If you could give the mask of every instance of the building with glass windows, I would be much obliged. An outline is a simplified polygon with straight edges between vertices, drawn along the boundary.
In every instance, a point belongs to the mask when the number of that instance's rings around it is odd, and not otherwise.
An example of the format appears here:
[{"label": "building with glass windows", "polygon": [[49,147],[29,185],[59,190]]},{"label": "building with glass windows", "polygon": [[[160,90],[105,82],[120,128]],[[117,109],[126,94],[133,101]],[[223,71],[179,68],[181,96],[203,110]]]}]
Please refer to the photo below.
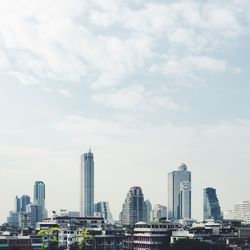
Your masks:
[{"label": "building with glass windows", "polygon": [[[188,215],[188,218],[191,218],[191,172],[187,170],[187,166],[183,162],[176,171],[171,171],[173,172],[168,173],[168,219],[182,219],[185,217],[182,217]],[[181,187],[182,189],[182,194],[181,191]],[[189,184],[186,183],[188,182]]]},{"label": "building with glass windows", "polygon": [[147,206],[145,202],[144,201],[144,196],[141,187],[136,186],[132,187],[131,187],[128,193],[122,208],[122,210],[120,214],[120,221],[122,225],[127,226],[132,226],[137,222],[142,221],[146,222],[147,220]]},{"label": "building with glass windows", "polygon": [[39,205],[41,205],[42,209],[42,213],[44,219],[45,218],[47,217],[47,211],[45,207],[45,185],[43,181],[36,181],[34,185],[34,194],[33,203]]},{"label": "building with glass windows", "polygon": [[206,187],[208,188],[204,188],[203,193],[203,216],[204,220],[211,219],[217,220],[221,220],[222,218],[221,213],[221,209],[220,207],[218,197],[217,199],[216,189],[215,189],[211,187]]},{"label": "building with glass windows", "polygon": [[90,149],[89,152],[81,155],[80,174],[80,216],[93,216],[94,214],[94,156]]}]

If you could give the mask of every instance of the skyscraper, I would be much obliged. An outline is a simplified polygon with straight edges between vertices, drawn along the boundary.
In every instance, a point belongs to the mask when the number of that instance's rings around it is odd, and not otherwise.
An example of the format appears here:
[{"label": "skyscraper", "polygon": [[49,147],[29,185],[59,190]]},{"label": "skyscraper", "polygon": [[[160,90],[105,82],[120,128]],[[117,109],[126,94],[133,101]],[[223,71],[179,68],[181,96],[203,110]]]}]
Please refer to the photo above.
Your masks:
[{"label": "skyscraper", "polygon": [[147,206],[145,202],[144,201],[144,195],[143,195],[141,187],[135,186],[136,187],[131,187],[124,202],[122,210],[120,214],[120,220],[122,225],[128,226],[132,226],[137,222],[142,221],[146,222],[147,220]]},{"label": "skyscraper", "polygon": [[180,183],[180,218],[185,219],[190,219],[191,217],[191,185],[189,181],[184,181]]},{"label": "skyscraper", "polygon": [[93,216],[94,214],[94,158],[93,154],[90,149],[89,152],[81,155],[80,174],[80,215],[83,216]]},{"label": "skyscraper", "polygon": [[22,195],[24,196],[20,197],[20,211],[22,212],[26,212],[27,208],[26,210],[26,206],[30,204],[30,199],[31,201],[30,196],[26,195]]},{"label": "skyscraper", "polygon": [[42,207],[42,212],[43,218],[46,218],[47,216],[47,211],[45,207],[45,185],[43,181],[36,181],[34,185],[34,200],[33,198],[34,202],[32,203],[39,205],[43,206]]},{"label": "skyscraper", "polygon": [[[181,205],[184,210],[185,207],[185,214],[187,214],[190,216],[187,218],[191,218],[191,176],[191,172],[187,170],[187,166],[183,163],[178,169],[178,170],[168,173],[168,218],[171,219],[179,219],[184,218],[181,216],[184,216],[183,211],[181,211]],[[183,186],[182,182],[189,182],[190,194],[189,192],[190,198],[190,199],[187,199],[187,196],[181,198],[181,185]],[[184,194],[187,195],[187,193]],[[182,206],[184,204],[186,205]]]},{"label": "skyscraper", "polygon": [[203,216],[204,220],[209,219],[219,220],[222,219],[221,213],[221,209],[219,203],[216,193],[216,189],[210,187],[203,189]]}]

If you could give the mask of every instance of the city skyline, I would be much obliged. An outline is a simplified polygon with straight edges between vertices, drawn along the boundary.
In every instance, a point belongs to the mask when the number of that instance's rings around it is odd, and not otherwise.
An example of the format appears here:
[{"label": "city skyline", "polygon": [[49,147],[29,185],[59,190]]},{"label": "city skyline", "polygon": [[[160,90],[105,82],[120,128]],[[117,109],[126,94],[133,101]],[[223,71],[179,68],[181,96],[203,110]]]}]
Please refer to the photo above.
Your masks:
[{"label": "city skyline", "polygon": [[67,208],[71,211],[79,210],[79,156],[91,145],[95,154],[95,201],[108,201],[113,215],[116,220],[129,187],[141,186],[145,197],[153,204],[167,205],[167,174],[184,162],[192,173],[192,216],[202,220],[203,200],[203,187],[215,186],[222,211],[231,210],[234,204],[250,199],[248,191],[243,184],[248,182],[250,172],[248,164],[250,160],[250,98],[250,62],[248,56],[250,52],[250,2],[246,0],[213,0],[209,1],[183,0],[170,1],[156,0],[102,0],[80,0],[48,1],[14,0],[0,2],[0,197],[4,200],[0,214],[0,222],[4,222],[9,210],[13,208],[14,196],[25,194],[32,196],[31,188],[36,180],[43,180],[46,185],[46,207],[49,211]]}]

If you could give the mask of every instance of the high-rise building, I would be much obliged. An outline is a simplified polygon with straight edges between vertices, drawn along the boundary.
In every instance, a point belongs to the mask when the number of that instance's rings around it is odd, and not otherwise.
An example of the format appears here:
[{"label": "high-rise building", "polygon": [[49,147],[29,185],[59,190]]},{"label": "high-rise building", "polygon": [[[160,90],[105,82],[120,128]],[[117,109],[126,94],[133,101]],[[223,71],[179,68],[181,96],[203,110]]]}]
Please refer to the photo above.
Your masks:
[{"label": "high-rise building", "polygon": [[34,202],[32,203],[39,205],[43,206],[42,207],[42,212],[43,218],[46,218],[47,216],[47,211],[45,207],[45,185],[43,181],[36,181],[34,185],[34,200],[33,198]]},{"label": "high-rise building", "polygon": [[23,195],[19,198],[17,195],[15,198],[15,211],[18,212],[26,212],[26,207],[29,203],[30,204],[31,199],[29,198],[31,197],[27,195]]},{"label": "high-rise building", "polygon": [[204,220],[211,219],[217,220],[221,220],[222,218],[221,214],[221,210],[217,196],[216,191],[217,190],[211,187],[208,187],[203,190],[203,216]]},{"label": "high-rise building", "polygon": [[15,198],[15,212],[20,212],[21,208],[21,202],[19,197],[17,195]]},{"label": "high-rise building", "polygon": [[30,221],[31,227],[35,228],[37,222],[41,222],[43,219],[43,209],[42,205],[34,203],[32,203],[27,206],[27,210],[28,212],[30,217]]},{"label": "high-rise building", "polygon": [[[181,201],[185,203],[183,208],[185,208],[185,214],[187,214],[190,216],[187,218],[191,218],[191,176],[191,172],[187,170],[187,168],[186,164],[182,164],[178,169],[178,170],[168,173],[168,218],[171,219],[182,219],[183,214],[181,210]],[[190,199],[185,199],[181,200],[181,183],[184,182],[189,182],[190,194],[189,192],[190,198]]]},{"label": "high-rise building", "polygon": [[89,152],[81,155],[80,174],[80,215],[83,216],[93,216],[94,214],[94,158],[93,154],[90,149]]},{"label": "high-rise building", "polygon": [[146,222],[147,220],[147,207],[145,202],[144,201],[144,195],[143,195],[141,187],[135,186],[136,187],[131,187],[124,202],[122,210],[120,214],[120,220],[122,225],[127,226],[132,226],[137,222],[142,221]]},{"label": "high-rise building", "polygon": [[105,223],[111,223],[112,225],[113,221],[112,214],[111,214],[109,206],[109,202],[107,201],[101,201],[95,204],[95,212],[100,213],[101,217],[103,217],[105,221]]},{"label": "high-rise building", "polygon": [[26,195],[22,195],[24,196],[20,197],[20,211],[22,212],[26,212],[27,208],[26,210],[26,206],[30,204],[30,199],[31,201],[30,196]]},{"label": "high-rise building", "polygon": [[184,181],[180,183],[180,218],[185,219],[190,219],[191,217],[191,185],[189,181]]},{"label": "high-rise building", "polygon": [[240,203],[235,205],[234,208],[234,213],[235,219],[242,220],[247,224],[250,224],[250,201],[243,201]]},{"label": "high-rise building", "polygon": [[150,214],[152,210],[152,205],[149,199],[145,200],[145,201],[147,209],[147,222],[150,222]]},{"label": "high-rise building", "polygon": [[162,218],[167,218],[167,207],[159,204],[157,204],[153,207],[153,211],[152,209],[150,216],[150,220],[153,222],[157,222]]}]

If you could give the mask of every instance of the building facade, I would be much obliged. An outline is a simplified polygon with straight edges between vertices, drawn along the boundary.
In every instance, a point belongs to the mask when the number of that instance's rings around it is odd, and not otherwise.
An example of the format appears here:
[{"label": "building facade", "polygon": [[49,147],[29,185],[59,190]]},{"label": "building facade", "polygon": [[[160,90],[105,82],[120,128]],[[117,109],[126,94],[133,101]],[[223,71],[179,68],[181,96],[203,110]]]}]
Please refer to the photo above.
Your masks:
[{"label": "building facade", "polygon": [[36,181],[34,185],[34,196],[33,203],[41,206],[42,208],[42,214],[43,218],[46,218],[47,216],[47,211],[45,207],[45,185],[43,181]]},{"label": "building facade", "polygon": [[243,201],[240,203],[235,205],[234,208],[234,213],[235,219],[242,220],[243,220],[245,224],[250,224],[250,201]]},{"label": "building facade", "polygon": [[120,214],[120,221],[122,225],[127,226],[133,226],[136,222],[143,221],[147,221],[147,207],[145,202],[144,201],[144,196],[141,187],[135,186],[136,187],[131,187],[124,202],[122,210]]},{"label": "building facade", "polygon": [[[183,213],[183,211],[181,211],[181,205],[185,210],[185,214],[188,214],[190,219],[191,218],[191,172],[187,170],[187,166],[183,163],[178,169],[178,170],[168,173],[168,218],[171,219],[182,219]],[[189,182],[189,191],[188,196],[189,194],[190,199],[185,199],[185,202],[183,199],[184,207],[181,204],[181,185],[183,186],[182,182]],[[186,191],[185,196],[187,193]]]},{"label": "building facade", "polygon": [[217,220],[221,220],[222,218],[221,214],[221,210],[217,196],[216,191],[216,189],[210,187],[203,189],[203,216],[204,220],[211,219]]},{"label": "building facade", "polygon": [[94,156],[90,149],[89,152],[81,155],[80,174],[80,215],[83,216],[93,216],[94,214]]},{"label": "building facade", "polygon": [[109,206],[109,202],[107,201],[101,201],[95,204],[95,212],[96,212],[100,214],[100,217],[103,217],[105,221],[105,223],[111,223],[112,225],[113,221],[112,214],[111,214]]},{"label": "building facade", "polygon": [[162,218],[166,218],[167,220],[167,207],[159,204],[156,204],[153,208],[153,209],[150,214],[150,220],[153,222],[157,222]]},{"label": "building facade", "polygon": [[180,183],[180,218],[185,219],[190,219],[191,217],[191,185],[189,181],[184,181]]}]

